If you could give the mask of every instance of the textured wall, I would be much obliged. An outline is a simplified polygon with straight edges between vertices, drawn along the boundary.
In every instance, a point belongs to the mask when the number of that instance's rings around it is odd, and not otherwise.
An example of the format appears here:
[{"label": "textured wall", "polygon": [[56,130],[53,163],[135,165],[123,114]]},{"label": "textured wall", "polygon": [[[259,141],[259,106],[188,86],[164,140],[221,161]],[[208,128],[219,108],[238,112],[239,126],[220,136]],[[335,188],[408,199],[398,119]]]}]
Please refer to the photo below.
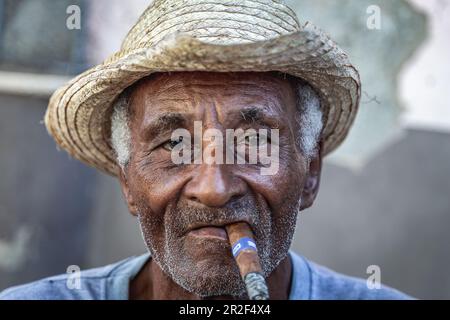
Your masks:
[{"label": "textured wall", "polygon": [[[354,167],[363,165],[372,156],[397,138],[401,133],[398,121],[401,108],[397,95],[397,76],[403,65],[425,39],[426,35],[426,20],[424,15],[417,11],[406,1],[378,0],[322,0],[318,1],[300,0],[287,1],[295,9],[301,22],[310,21],[324,30],[349,54],[351,60],[360,71],[363,93],[361,103],[361,107],[354,126],[347,140],[330,158],[340,164]],[[368,23],[373,15],[371,10],[366,11],[374,6],[380,9],[380,29],[375,29],[368,28]]]},{"label": "textured wall", "polygon": [[44,114],[47,102],[41,99],[0,95],[0,269],[0,288],[52,274],[65,272],[66,267],[71,264],[83,265],[87,261],[85,252],[89,245],[89,231],[91,227],[93,196],[96,172],[69,158],[67,154],[57,151],[54,142],[49,138],[41,121]]},{"label": "textured wall", "polygon": [[389,284],[419,298],[450,298],[450,252],[449,248],[450,236],[448,229],[450,222],[450,135],[416,130],[408,130],[402,139],[392,144],[381,154],[369,161],[361,171],[353,171],[331,164],[326,165],[323,172],[321,188],[315,205],[300,216],[294,246],[299,252],[316,261],[342,272],[366,278],[366,268],[370,265],[380,265],[382,282]]},{"label": "textured wall", "polygon": [[37,0],[33,1],[27,0],[0,0],[0,57],[0,69],[5,70],[49,73],[56,74],[76,74],[86,67],[84,59],[84,29],[78,30],[70,30],[66,28],[66,21],[67,17],[66,10],[69,5],[77,5],[82,8],[81,12],[84,16],[85,0]]}]

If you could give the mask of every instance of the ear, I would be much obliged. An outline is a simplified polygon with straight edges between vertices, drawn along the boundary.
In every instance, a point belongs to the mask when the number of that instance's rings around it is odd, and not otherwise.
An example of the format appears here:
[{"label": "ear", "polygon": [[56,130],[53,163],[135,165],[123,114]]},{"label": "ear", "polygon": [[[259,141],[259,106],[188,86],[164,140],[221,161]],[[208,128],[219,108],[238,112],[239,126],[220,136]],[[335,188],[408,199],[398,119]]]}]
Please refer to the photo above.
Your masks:
[{"label": "ear", "polygon": [[119,172],[119,181],[121,186],[122,192],[127,203],[128,207],[129,210],[132,215],[137,216],[137,209],[132,195],[130,192],[130,190],[126,172],[125,173],[125,169],[121,168]]},{"label": "ear", "polygon": [[322,142],[319,143],[318,150],[313,158],[311,158],[309,166],[309,171],[302,194],[302,201],[301,205],[300,210],[303,210],[310,207],[313,203],[318,193],[320,182],[321,173],[322,165],[322,157],[321,153],[322,147]]}]

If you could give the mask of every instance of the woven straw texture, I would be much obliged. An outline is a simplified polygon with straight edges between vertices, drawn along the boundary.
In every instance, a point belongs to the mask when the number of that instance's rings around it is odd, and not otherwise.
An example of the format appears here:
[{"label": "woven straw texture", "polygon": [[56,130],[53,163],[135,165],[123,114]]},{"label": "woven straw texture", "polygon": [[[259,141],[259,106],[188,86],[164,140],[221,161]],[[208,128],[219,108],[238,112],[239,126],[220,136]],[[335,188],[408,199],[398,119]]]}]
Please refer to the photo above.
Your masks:
[{"label": "woven straw texture", "polygon": [[110,123],[113,102],[122,91],[140,79],[153,73],[170,71],[253,72],[278,71],[302,78],[311,84],[320,95],[324,115],[323,144],[323,155],[327,154],[336,148],[346,136],[357,112],[360,96],[360,81],[358,72],[351,64],[346,54],[319,29],[311,24],[300,25],[294,12],[279,0],[155,0],[142,15],[126,37],[120,50],[99,65],[83,73],[55,92],[51,98],[45,117],[45,124],[48,131],[59,145],[75,158],[104,172],[115,175],[119,172],[110,140]]}]

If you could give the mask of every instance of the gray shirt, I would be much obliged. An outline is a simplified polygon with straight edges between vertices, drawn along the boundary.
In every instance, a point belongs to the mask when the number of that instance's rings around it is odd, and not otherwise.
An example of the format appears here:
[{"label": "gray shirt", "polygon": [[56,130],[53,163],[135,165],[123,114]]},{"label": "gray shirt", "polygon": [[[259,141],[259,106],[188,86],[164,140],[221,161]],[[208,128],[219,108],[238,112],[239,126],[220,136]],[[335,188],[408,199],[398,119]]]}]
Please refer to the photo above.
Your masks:
[{"label": "gray shirt", "polygon": [[[129,296],[129,283],[151,257],[148,253],[141,256],[132,257],[113,264],[98,268],[81,271],[81,288],[70,289],[68,285],[69,275],[65,274],[47,278],[31,283],[10,288],[0,293],[0,300],[30,299],[35,300],[61,300],[65,299],[76,300],[127,300]],[[412,298],[394,289],[384,286],[378,289],[369,289],[365,280],[343,275],[309,261],[305,258],[291,251],[289,255],[291,259],[293,270],[289,300],[352,299],[410,299]]]}]

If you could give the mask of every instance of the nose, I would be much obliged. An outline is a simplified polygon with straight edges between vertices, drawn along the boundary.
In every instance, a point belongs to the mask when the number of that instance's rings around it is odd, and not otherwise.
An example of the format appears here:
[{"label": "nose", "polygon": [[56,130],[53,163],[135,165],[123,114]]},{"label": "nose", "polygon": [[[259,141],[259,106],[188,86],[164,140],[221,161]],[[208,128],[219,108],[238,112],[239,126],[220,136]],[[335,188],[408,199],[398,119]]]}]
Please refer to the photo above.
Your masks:
[{"label": "nose", "polygon": [[225,165],[210,165],[202,164],[200,167],[195,176],[189,181],[185,187],[184,192],[186,198],[209,207],[221,207],[227,204],[230,200],[234,200],[244,195],[246,191],[246,185],[243,180],[233,176],[226,170]]}]

